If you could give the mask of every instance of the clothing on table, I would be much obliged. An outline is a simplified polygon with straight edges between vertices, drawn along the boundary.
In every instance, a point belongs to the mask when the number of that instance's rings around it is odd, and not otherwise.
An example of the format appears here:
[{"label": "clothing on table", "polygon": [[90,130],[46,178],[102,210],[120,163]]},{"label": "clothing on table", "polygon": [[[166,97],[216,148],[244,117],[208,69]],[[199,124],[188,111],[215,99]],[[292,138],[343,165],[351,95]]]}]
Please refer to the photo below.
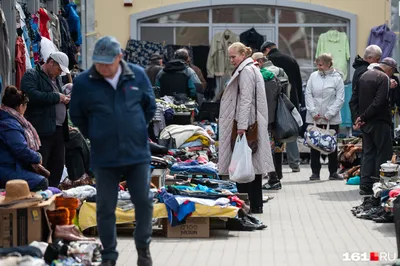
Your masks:
[{"label": "clothing on table", "polygon": [[50,36],[49,29],[47,28],[47,24],[50,20],[50,18],[45,9],[44,8],[40,8],[38,12],[39,16],[40,16],[40,20],[39,21],[40,25],[39,27],[40,33],[42,37],[45,37],[50,40],[51,39]]},{"label": "clothing on table", "polygon": [[[321,166],[320,157],[321,159],[321,153],[317,150],[311,148],[310,152],[310,156],[312,173],[315,174],[319,175],[320,174]],[[330,175],[331,175],[337,172],[338,168],[338,154],[337,147],[334,152],[330,153],[327,157],[328,157],[328,167]],[[332,125],[329,127],[337,132],[338,132],[339,128],[339,125]],[[320,128],[326,128],[326,125],[316,125]]]},{"label": "clothing on table", "polygon": [[373,44],[377,45],[381,48],[382,52],[381,60],[382,59],[393,56],[392,55],[393,49],[396,43],[396,34],[390,30],[390,28],[385,24],[372,28],[368,39],[367,45],[371,45]]},{"label": "clothing on table", "polygon": [[251,48],[253,53],[258,52],[260,48],[263,44],[265,40],[264,41],[264,37],[255,30],[254,27],[240,34],[240,42],[241,42],[245,45]]},{"label": "clothing on table", "polygon": [[77,198],[82,201],[89,197],[96,195],[97,191],[93,186],[87,185],[83,185],[85,186],[81,186],[73,188],[67,190],[63,190],[63,197],[72,198]]},{"label": "clothing on table", "polygon": [[20,88],[21,79],[26,71],[26,64],[25,47],[23,39],[21,36],[18,36],[16,41],[15,50],[15,60],[16,72],[16,76],[15,87]]},{"label": "clothing on table", "polygon": [[164,48],[163,44],[159,43],[143,41],[136,40],[130,39],[127,44],[126,47],[124,55],[124,59],[128,62],[140,65],[140,66],[145,67],[149,64],[150,60],[150,57],[154,54],[163,54]]},{"label": "clothing on table", "polygon": [[228,206],[230,202],[231,201],[227,198],[222,197],[215,200],[198,198],[193,197],[175,196],[175,198],[179,204],[180,205],[187,201],[189,201],[200,204],[208,206]]},{"label": "clothing on table", "polygon": [[3,11],[0,7],[0,62],[0,75],[2,79],[2,87],[5,88],[9,83],[9,72],[11,68],[11,59],[9,47],[9,39],[7,22]]},{"label": "clothing on table", "polygon": [[320,35],[318,42],[316,53],[316,57],[317,57],[324,53],[328,53],[332,55],[333,59],[333,67],[337,69],[343,73],[343,80],[347,80],[348,70],[348,61],[350,58],[350,54],[349,43],[347,35],[345,32],[340,32],[336,30],[332,30]]},{"label": "clothing on table", "polygon": [[162,54],[163,54],[163,60],[164,64],[174,59],[174,55],[176,51],[183,48],[187,50],[191,59],[191,63],[193,63],[193,49],[191,46],[173,45],[169,45],[171,44],[164,46],[164,50]]},{"label": "clothing on table", "polygon": [[228,49],[230,45],[236,42],[239,42],[239,36],[231,31],[226,29],[224,32],[220,32],[215,34],[212,40],[210,50],[208,55],[207,64],[207,77],[211,78],[217,76],[231,75],[235,68],[230,62],[228,53]]}]

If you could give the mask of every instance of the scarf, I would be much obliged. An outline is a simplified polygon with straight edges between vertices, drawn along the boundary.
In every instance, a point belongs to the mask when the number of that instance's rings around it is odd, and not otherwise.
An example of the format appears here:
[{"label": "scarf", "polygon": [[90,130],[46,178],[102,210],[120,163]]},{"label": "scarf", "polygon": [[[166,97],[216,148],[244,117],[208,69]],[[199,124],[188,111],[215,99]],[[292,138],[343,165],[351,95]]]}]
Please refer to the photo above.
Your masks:
[{"label": "scarf", "polygon": [[324,77],[331,74],[336,70],[332,68],[328,69],[330,70],[324,71],[320,71],[319,69],[318,73],[323,77]]},{"label": "scarf", "polygon": [[6,106],[3,103],[0,108],[2,110],[6,112],[18,121],[21,125],[24,130],[24,134],[29,148],[35,151],[38,151],[41,145],[40,139],[38,135],[36,130],[29,121],[28,121],[19,113],[14,109]]}]

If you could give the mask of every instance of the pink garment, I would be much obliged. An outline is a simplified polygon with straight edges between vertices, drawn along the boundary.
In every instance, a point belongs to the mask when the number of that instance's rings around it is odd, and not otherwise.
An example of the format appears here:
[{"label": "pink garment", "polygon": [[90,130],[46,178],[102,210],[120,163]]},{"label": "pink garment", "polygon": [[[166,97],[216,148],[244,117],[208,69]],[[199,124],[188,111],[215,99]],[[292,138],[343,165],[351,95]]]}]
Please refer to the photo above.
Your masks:
[{"label": "pink garment", "polygon": [[42,37],[45,37],[50,40],[50,36],[49,31],[47,27],[47,24],[49,20],[50,22],[50,18],[47,13],[43,8],[40,8],[38,12],[38,13],[40,17],[40,21],[39,19],[40,24],[39,27],[40,33]]},{"label": "pink garment", "polygon": [[397,189],[394,189],[389,192],[389,196],[390,198],[394,198],[398,196],[400,193],[400,188],[395,188]]}]

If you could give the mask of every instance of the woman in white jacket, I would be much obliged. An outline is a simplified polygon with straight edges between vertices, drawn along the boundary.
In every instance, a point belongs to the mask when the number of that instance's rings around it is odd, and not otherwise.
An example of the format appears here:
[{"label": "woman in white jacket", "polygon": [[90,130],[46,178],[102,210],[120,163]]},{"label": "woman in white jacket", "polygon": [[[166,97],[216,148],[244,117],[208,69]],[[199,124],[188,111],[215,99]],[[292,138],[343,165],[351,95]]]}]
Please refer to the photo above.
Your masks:
[{"label": "woman in white jacket", "polygon": [[[306,122],[309,124],[314,124],[314,120],[319,128],[326,128],[328,123],[331,129],[333,129],[337,132],[342,121],[340,111],[344,101],[344,84],[342,74],[333,68],[332,67],[332,57],[328,54],[321,54],[316,60],[318,71],[313,72],[308,80],[305,97],[307,112]],[[311,164],[312,174],[309,181],[320,180],[320,171],[321,167],[320,158],[320,152],[314,149],[311,149]],[[328,155],[329,162],[328,166],[330,174],[329,180],[343,180],[343,177],[337,173],[338,165],[337,150],[334,152]]]}]

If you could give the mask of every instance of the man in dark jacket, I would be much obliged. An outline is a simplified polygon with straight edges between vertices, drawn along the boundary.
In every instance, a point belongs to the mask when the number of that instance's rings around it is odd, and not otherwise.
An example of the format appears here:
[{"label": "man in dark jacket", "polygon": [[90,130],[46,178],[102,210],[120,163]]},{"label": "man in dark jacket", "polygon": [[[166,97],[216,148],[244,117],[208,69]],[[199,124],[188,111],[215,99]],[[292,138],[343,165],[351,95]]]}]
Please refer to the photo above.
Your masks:
[{"label": "man in dark jacket", "polygon": [[30,69],[25,73],[21,81],[21,90],[25,92],[30,100],[29,101],[25,116],[31,123],[37,131],[41,141],[41,146],[39,151],[43,158],[43,166],[49,170],[51,174],[49,178],[49,186],[56,187],[59,185],[63,172],[65,160],[65,141],[69,138],[67,109],[66,105],[70,102],[70,98],[62,94],[60,78],[61,72],[69,73],[68,65],[69,61],[67,55],[61,52],[55,52],[50,55],[45,64],[36,66],[36,68]]},{"label": "man in dark jacket", "polygon": [[148,77],[153,87],[154,85],[155,87],[156,78],[159,72],[163,69],[162,64],[162,56],[158,54],[155,54],[150,57],[150,62],[148,66],[147,66],[145,70]]},{"label": "man in dark jacket", "polygon": [[398,73],[396,60],[390,58],[385,58],[378,66],[364,73],[361,77],[357,85],[358,89],[358,103],[359,109],[355,111],[360,115],[355,121],[356,126],[360,127],[363,134],[363,159],[361,172],[360,195],[368,195],[373,193],[372,187],[375,182],[374,177],[377,178],[379,174],[380,165],[390,159],[392,155],[392,147],[391,124],[392,123],[389,97],[390,83],[390,78],[394,73]]},{"label": "man in dark jacket", "polygon": [[167,62],[163,70],[158,73],[156,80],[156,86],[160,86],[160,96],[173,96],[176,94],[185,94],[189,97],[196,99],[197,93],[203,94],[204,92],[201,82],[199,78],[193,69],[189,67],[188,63],[189,57],[189,52],[185,49],[180,49],[175,52],[174,56],[174,60]]},{"label": "man in dark jacket", "polygon": [[116,220],[115,211],[118,198],[119,184],[122,175],[126,179],[132,201],[135,207],[136,226],[135,233],[135,241],[138,254],[138,266],[151,266],[152,262],[149,248],[152,232],[152,219],[153,209],[149,175],[151,156],[148,142],[147,127],[154,115],[156,107],[154,95],[150,82],[143,68],[126,62],[122,60],[121,45],[114,37],[106,36],[97,41],[92,57],[94,64],[91,68],[78,76],[74,81],[74,88],[72,92],[70,114],[72,122],[79,128],[82,134],[91,141],[91,163],[96,179],[97,197],[97,222],[100,239],[104,248],[102,252],[103,265],[115,265],[118,257],[116,235]]},{"label": "man in dark jacket", "polygon": [[[260,50],[274,65],[283,69],[288,76],[291,87],[289,99],[299,111],[299,105],[302,98],[302,80],[299,66],[296,60],[292,57],[279,51],[275,43],[273,42],[267,41],[261,46]],[[286,152],[289,165],[293,172],[300,172],[300,156],[296,140],[292,142],[288,142],[286,146]]]},{"label": "man in dark jacket", "polygon": [[358,89],[357,84],[360,78],[368,69],[369,64],[378,63],[382,55],[382,51],[380,47],[376,45],[371,45],[366,48],[363,59],[358,54],[353,63],[353,68],[355,69],[352,81],[352,95],[351,99],[349,103],[352,115],[352,119],[353,123],[354,123],[359,115],[357,111],[359,109],[358,102]]}]

